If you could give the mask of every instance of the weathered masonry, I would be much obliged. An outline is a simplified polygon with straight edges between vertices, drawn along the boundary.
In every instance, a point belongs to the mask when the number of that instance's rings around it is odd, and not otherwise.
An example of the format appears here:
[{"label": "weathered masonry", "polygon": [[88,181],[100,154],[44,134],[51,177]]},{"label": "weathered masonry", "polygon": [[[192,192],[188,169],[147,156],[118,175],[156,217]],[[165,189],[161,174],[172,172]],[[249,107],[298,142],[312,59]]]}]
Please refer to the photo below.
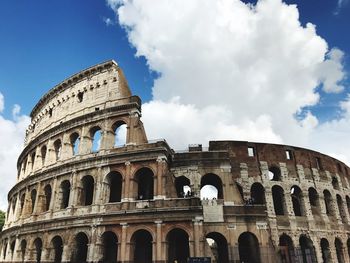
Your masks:
[{"label": "weathered masonry", "polygon": [[8,194],[9,203],[4,231],[0,233],[0,262],[58,262],[185,263],[189,257],[209,257],[216,263],[247,262],[253,263],[264,262],[350,262],[350,199],[349,168],[338,160],[314,151],[290,146],[236,141],[210,141],[208,150],[196,145],[190,146],[187,152],[174,152],[164,140],[148,141],[141,120],[141,102],[139,97],[132,95],[121,70],[114,61],[107,61],[71,76],[44,95],[31,112],[32,121],[27,130],[25,147],[18,159],[17,183]]}]

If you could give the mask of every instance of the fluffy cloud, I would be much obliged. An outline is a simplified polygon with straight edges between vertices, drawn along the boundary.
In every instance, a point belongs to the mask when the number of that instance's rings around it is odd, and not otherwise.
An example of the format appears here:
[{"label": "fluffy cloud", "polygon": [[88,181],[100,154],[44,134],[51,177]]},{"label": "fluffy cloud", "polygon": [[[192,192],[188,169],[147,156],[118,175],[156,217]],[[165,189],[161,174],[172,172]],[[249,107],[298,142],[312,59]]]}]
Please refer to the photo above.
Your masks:
[{"label": "fluffy cloud", "polygon": [[[4,107],[4,96],[0,93],[0,161],[0,178],[1,182],[0,187],[0,193],[7,193],[14,184],[16,179],[17,170],[16,172],[17,163],[16,165],[17,159],[23,147],[25,130],[30,121],[29,116],[20,115],[20,107],[17,105],[14,106],[12,111],[13,119],[6,119],[2,114]],[[0,209],[6,211],[7,207],[7,196],[4,194],[0,200]]]},{"label": "fluffy cloud", "polygon": [[[338,93],[344,90],[342,83],[345,77],[343,66],[343,52],[337,48],[329,49],[327,42],[317,34],[315,25],[308,23],[303,27],[300,22],[298,10],[295,5],[288,5],[279,0],[260,0],[254,5],[245,3],[239,0],[176,0],[172,1],[154,0],[108,0],[109,6],[115,10],[120,25],[126,29],[129,41],[136,49],[136,56],[144,56],[150,69],[159,73],[160,77],[155,80],[153,91],[153,100],[143,105],[143,119],[150,138],[164,137],[176,148],[183,148],[189,143],[201,143],[216,139],[232,139],[288,143],[322,150],[331,153],[330,149],[324,141],[328,139],[329,127],[341,128],[348,132],[350,126],[345,119],[322,124],[317,119],[310,111],[305,112],[305,107],[316,106],[321,98],[316,88],[320,87],[327,93]],[[350,152],[341,152],[332,139],[333,153],[338,156],[350,156]],[[344,102],[343,109],[350,109],[349,102]]]}]

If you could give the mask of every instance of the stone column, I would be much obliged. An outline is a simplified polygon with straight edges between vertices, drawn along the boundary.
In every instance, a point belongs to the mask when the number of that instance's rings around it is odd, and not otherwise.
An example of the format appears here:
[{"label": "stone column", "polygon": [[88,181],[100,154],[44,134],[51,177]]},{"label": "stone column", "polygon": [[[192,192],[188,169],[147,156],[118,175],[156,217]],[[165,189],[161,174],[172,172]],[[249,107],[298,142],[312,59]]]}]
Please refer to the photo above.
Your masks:
[{"label": "stone column", "polygon": [[124,182],[122,192],[123,192],[122,199],[123,202],[128,201],[129,201],[130,198],[132,194],[132,192],[130,192],[130,184],[131,168],[131,164],[128,160],[127,162],[125,162],[126,169],[125,170]]},{"label": "stone column", "polygon": [[73,152],[72,145],[70,139],[70,134],[64,133],[62,141],[62,146],[60,160],[64,160],[69,158],[73,156]]},{"label": "stone column", "polygon": [[154,187],[154,192],[155,194],[154,199],[165,199],[165,185],[163,184],[164,178],[165,180],[164,176],[166,172],[166,160],[167,160],[165,156],[159,156],[157,159],[157,173],[155,182]]},{"label": "stone column", "polygon": [[158,263],[165,262],[165,257],[162,256],[166,254],[161,252],[163,252],[162,243],[163,245],[162,238],[162,221],[160,220],[158,220],[154,222],[156,225],[156,246],[155,253],[153,253],[155,256],[155,262]]},{"label": "stone column", "polygon": [[51,211],[55,210],[54,209],[54,205],[56,201],[56,196],[58,191],[59,191],[57,183],[57,177],[55,177],[52,185],[52,192],[50,204],[49,209]]},{"label": "stone column", "polygon": [[118,253],[118,262],[128,262],[129,260],[129,258],[127,256],[126,245],[127,247],[127,232],[128,224],[126,223],[122,223],[120,224],[122,227],[121,240],[120,253]]},{"label": "stone column", "polygon": [[72,179],[71,182],[71,186],[69,202],[68,207],[73,207],[79,203],[77,199],[79,195],[79,193],[78,193],[80,189],[79,188],[77,180],[78,180],[78,175],[76,171],[72,171],[72,176],[71,174]]},{"label": "stone column", "polygon": [[198,257],[202,256],[203,248],[203,246],[201,249],[201,245],[203,245],[202,238],[201,239],[202,233],[201,233],[203,217],[197,217],[193,220],[194,232],[194,254],[197,258]]},{"label": "stone column", "polygon": [[83,127],[82,129],[82,133],[80,139],[81,137],[79,148],[80,154],[87,154],[92,152],[92,141],[89,129],[87,128],[89,127]]}]

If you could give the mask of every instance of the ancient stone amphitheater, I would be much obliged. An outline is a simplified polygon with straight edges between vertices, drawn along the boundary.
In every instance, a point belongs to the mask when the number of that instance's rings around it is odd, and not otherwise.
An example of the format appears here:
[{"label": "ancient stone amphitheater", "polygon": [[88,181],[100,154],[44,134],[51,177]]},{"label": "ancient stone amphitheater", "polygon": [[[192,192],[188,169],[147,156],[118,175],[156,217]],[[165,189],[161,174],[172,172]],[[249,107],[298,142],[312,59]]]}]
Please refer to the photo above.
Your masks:
[{"label": "ancient stone amphitheater", "polygon": [[[27,130],[25,147],[18,159],[17,183],[8,194],[9,203],[6,222],[0,237],[0,262],[104,262],[165,263],[208,262],[204,257],[210,257],[212,262],[222,263],[235,262],[349,262],[350,246],[350,201],[349,168],[340,161],[315,151],[283,145],[237,141],[210,141],[208,150],[198,145],[190,145],[187,151],[175,152],[164,140],[148,141],[141,119],[141,99],[132,95],[121,70],[114,61],[107,61],[71,76],[44,95],[31,112],[32,121]],[[181,140],[181,129],[178,133]]]}]

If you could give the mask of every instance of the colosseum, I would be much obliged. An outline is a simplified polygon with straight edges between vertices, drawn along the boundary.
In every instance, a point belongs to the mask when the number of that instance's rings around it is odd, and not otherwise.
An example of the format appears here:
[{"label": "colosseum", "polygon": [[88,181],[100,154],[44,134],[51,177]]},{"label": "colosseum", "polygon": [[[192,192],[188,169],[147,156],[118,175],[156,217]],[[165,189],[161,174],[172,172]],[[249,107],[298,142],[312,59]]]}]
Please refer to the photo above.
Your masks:
[{"label": "colosseum", "polygon": [[139,97],[132,95],[122,71],[115,61],[107,61],[77,73],[56,86],[43,96],[31,112],[31,123],[27,130],[24,149],[18,159],[17,181],[8,194],[8,208],[4,229],[0,234],[0,262],[65,262],[172,263],[201,262],[223,263],[294,262],[306,263],[317,262],[350,262],[350,201],[349,168],[343,163],[319,152],[292,146],[240,141],[210,141],[208,149],[198,145],[190,145],[186,151],[176,152],[163,140],[148,140],[141,119],[141,101]]}]

